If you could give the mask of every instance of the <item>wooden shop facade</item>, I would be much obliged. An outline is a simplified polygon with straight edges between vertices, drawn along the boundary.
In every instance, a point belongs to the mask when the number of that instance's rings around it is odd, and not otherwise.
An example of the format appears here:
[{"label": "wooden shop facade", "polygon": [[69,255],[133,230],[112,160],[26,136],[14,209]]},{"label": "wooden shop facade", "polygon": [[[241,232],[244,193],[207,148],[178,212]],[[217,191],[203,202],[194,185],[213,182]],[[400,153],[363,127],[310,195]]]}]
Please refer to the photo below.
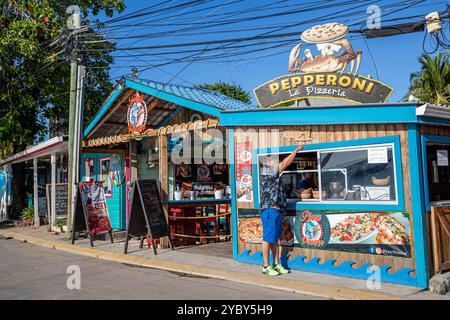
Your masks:
[{"label": "wooden shop facade", "polygon": [[228,156],[226,129],[220,125],[220,112],[224,110],[243,110],[255,107],[215,92],[201,89],[129,78],[123,78],[106,100],[97,115],[84,131],[80,164],[80,177],[83,182],[94,181],[102,181],[111,227],[118,230],[125,230],[129,219],[131,208],[131,193],[133,184],[136,180],[157,179],[165,214],[168,219],[173,243],[177,245],[189,245],[214,241],[229,240],[231,236],[231,186]]},{"label": "wooden shop facade", "polygon": [[[392,103],[386,102],[392,91],[390,87],[377,80],[357,74],[362,52],[353,50],[345,37],[348,27],[333,22],[301,35],[304,43],[315,44],[322,55],[299,58],[300,46],[295,47],[290,57],[288,74],[265,83],[254,90],[259,107],[243,103],[212,91],[123,77],[84,133],[80,176],[88,180],[103,180],[112,228],[125,229],[130,210],[129,191],[134,180],[158,179],[165,213],[168,218],[172,236],[195,235],[193,239],[232,236],[233,259],[245,263],[261,264],[260,178],[265,172],[264,164],[268,157],[284,158],[301,143],[305,145],[289,168],[281,174],[281,182],[288,199],[281,242],[282,264],[291,269],[364,279],[379,279],[386,282],[426,288],[431,274],[450,267],[450,236],[445,231],[449,224],[447,216],[450,199],[450,169],[448,158],[450,147],[450,107],[412,102]],[[173,218],[179,217],[212,217],[220,220],[215,233],[198,234],[198,230]],[[208,148],[223,152],[223,161],[207,163],[201,157]],[[189,152],[181,152],[185,160],[176,163],[172,155],[187,146],[193,147]],[[335,30],[327,35],[317,37],[324,30]],[[213,224],[214,220],[207,220],[206,226]]]}]

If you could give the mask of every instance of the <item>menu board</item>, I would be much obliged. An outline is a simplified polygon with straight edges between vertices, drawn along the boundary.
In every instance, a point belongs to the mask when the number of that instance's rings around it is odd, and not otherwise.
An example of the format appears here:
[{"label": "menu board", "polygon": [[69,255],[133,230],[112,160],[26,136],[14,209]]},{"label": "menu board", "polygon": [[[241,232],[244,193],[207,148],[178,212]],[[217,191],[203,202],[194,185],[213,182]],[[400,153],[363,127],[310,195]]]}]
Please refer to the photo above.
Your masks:
[{"label": "menu board", "polygon": [[[150,242],[153,243],[154,254],[157,254],[153,239],[168,236],[170,247],[173,249],[167,222],[162,205],[156,180],[152,179],[146,180],[136,180],[132,189],[131,208],[127,229],[127,234],[125,242],[124,253],[126,254],[128,250],[128,242],[130,236],[139,237],[149,237]],[[142,246],[142,239],[141,241],[141,248]]]},{"label": "menu board", "polygon": [[253,202],[253,185],[252,166],[252,162],[251,141],[236,143],[236,189],[237,201],[242,202]]},{"label": "menu board", "polygon": [[[56,219],[61,218],[66,218],[67,214],[68,191],[68,183],[61,183],[59,184],[55,184],[55,215]],[[51,207],[52,203],[51,201],[52,195],[52,191],[51,184],[47,184],[47,202],[48,212],[49,218],[51,215]]]},{"label": "menu board", "polygon": [[146,215],[152,237],[154,238],[158,238],[169,235],[168,228],[166,218],[163,210],[159,195],[159,191],[157,185],[156,180],[139,180],[135,182],[138,189],[141,197],[145,215]]}]

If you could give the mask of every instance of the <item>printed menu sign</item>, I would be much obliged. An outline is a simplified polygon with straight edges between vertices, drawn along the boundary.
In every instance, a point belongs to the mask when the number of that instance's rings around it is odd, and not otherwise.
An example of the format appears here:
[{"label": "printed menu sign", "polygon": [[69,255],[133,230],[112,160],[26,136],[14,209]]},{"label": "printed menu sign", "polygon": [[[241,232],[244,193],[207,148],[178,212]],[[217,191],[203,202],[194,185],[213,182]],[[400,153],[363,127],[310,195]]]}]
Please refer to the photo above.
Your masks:
[{"label": "printed menu sign", "polygon": [[80,182],[79,185],[81,196],[84,206],[87,219],[88,227],[90,233],[94,233],[107,231],[111,230],[109,218],[108,213],[107,205],[102,184],[102,182]]},{"label": "printed menu sign", "polygon": [[247,141],[247,142],[236,143],[236,187],[237,201],[242,202],[253,202],[253,186],[252,165],[252,161],[251,142]]}]

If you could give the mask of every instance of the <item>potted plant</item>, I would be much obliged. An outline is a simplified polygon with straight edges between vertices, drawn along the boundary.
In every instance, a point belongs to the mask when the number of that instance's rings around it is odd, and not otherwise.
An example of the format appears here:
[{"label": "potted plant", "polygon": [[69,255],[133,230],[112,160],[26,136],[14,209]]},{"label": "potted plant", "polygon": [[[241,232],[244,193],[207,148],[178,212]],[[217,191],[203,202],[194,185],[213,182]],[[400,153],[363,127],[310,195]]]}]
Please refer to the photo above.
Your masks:
[{"label": "potted plant", "polygon": [[55,232],[57,232],[64,233],[65,231],[66,221],[63,219],[56,219],[54,224]]},{"label": "potted plant", "polygon": [[21,216],[22,222],[22,226],[33,226],[34,224],[34,207],[32,206],[30,206],[22,210]]}]

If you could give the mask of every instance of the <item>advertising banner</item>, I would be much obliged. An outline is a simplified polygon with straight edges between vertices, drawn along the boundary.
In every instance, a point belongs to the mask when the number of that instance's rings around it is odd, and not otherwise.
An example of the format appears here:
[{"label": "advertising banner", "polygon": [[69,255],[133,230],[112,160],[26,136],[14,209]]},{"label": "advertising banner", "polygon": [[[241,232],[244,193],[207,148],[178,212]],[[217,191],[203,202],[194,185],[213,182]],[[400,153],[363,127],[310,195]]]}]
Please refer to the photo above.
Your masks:
[{"label": "advertising banner", "polygon": [[106,201],[102,184],[102,182],[80,182],[79,185],[80,185],[81,197],[85,207],[89,231],[91,233],[103,232],[111,230]]},{"label": "advertising banner", "polygon": [[318,213],[314,214],[309,211],[305,211],[297,215],[294,229],[296,237],[296,245],[301,247],[339,251],[372,254],[390,256],[411,257],[411,239],[409,214],[401,212],[391,213],[378,212],[338,213]]},{"label": "advertising banner", "polygon": [[252,161],[251,142],[247,141],[247,142],[236,143],[236,187],[237,201],[242,202],[253,202],[253,188],[252,165]]},{"label": "advertising banner", "polygon": [[[282,234],[279,245],[346,252],[404,257],[411,257],[411,236],[409,214],[402,212],[387,213],[383,212],[353,212],[349,213],[329,212],[313,213],[309,211],[304,211],[295,216],[287,216],[283,218]],[[263,232],[260,216],[249,214],[239,215],[239,241],[246,243],[261,243]]]}]

